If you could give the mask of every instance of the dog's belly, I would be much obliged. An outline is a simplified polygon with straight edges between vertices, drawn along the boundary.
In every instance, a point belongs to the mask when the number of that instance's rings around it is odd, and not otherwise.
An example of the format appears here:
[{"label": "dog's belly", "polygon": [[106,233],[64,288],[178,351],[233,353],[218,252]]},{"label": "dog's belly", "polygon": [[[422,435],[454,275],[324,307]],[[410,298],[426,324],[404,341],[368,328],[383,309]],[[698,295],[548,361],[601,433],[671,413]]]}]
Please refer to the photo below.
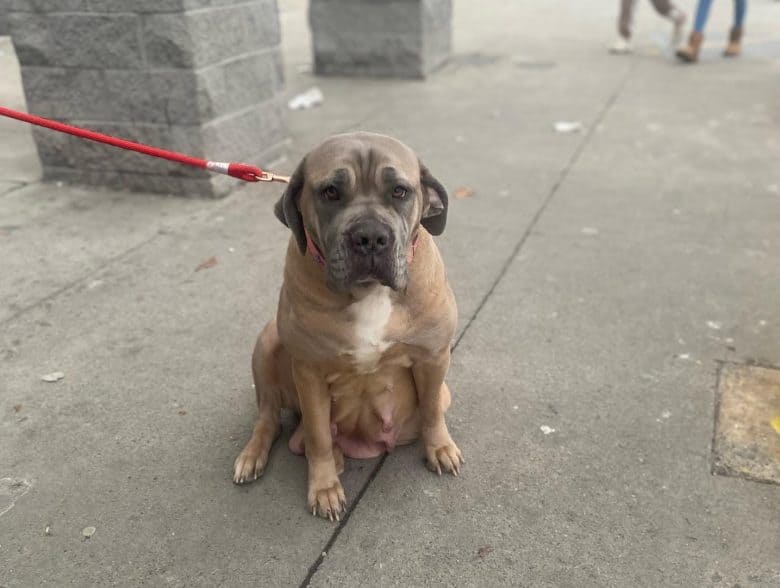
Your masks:
[{"label": "dog's belly", "polygon": [[407,443],[417,437],[418,429],[416,390],[410,369],[406,362],[391,361],[381,362],[374,373],[344,372],[330,376],[330,391],[332,402],[331,416],[334,429],[334,440],[348,457],[374,457],[392,449],[398,444]]}]

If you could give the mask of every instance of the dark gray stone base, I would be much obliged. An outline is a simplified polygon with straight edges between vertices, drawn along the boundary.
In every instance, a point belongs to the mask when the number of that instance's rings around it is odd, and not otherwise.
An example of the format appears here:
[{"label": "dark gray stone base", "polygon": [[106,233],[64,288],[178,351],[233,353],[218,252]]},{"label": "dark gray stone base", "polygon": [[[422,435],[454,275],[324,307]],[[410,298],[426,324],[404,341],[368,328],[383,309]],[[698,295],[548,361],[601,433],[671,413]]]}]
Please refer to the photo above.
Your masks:
[{"label": "dark gray stone base", "polygon": [[[82,0],[0,0],[11,8],[2,15],[17,50],[29,112],[118,137],[206,159],[268,166],[267,156],[277,157],[287,135],[280,98],[284,84],[276,0],[155,0],[108,0],[101,2]],[[223,196],[241,181],[36,127],[34,135],[46,179],[132,190],[212,197]]]},{"label": "dark gray stone base", "polygon": [[451,26],[452,0],[311,0],[309,13],[314,54],[314,72],[323,75],[369,76],[378,77],[423,78],[445,63],[451,51]]}]

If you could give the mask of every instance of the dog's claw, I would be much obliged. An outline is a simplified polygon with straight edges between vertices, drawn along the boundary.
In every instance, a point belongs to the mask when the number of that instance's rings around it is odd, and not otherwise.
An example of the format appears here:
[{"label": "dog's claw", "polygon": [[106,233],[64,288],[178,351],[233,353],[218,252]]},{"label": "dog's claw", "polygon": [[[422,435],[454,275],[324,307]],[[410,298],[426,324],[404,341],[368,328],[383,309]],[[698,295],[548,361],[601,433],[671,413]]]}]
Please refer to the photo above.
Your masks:
[{"label": "dog's claw", "polygon": [[337,479],[332,485],[325,484],[324,487],[316,491],[310,491],[309,500],[309,504],[312,508],[313,513],[332,522],[336,521],[340,522],[341,518],[345,511],[345,508],[347,503],[343,488]]},{"label": "dog's claw", "polygon": [[460,451],[450,438],[449,442],[439,445],[430,445],[426,447],[426,462],[430,470],[441,476],[443,471],[450,473],[457,478],[460,473],[460,467],[463,462],[462,455]]},{"label": "dog's claw", "polygon": [[263,473],[266,463],[267,454],[259,455],[253,452],[242,451],[234,462],[232,479],[234,483],[240,485],[256,481]]}]

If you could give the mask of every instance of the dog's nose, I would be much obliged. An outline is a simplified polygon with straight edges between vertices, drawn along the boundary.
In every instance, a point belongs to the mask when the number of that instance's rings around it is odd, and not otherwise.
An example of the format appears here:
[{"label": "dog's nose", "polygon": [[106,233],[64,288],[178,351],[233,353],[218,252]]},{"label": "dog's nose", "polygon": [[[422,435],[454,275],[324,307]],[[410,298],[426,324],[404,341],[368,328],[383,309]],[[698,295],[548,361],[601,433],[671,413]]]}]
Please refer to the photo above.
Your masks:
[{"label": "dog's nose", "polygon": [[350,234],[350,240],[354,251],[359,254],[364,255],[375,255],[380,253],[386,249],[391,241],[391,233],[390,228],[376,220],[365,220],[355,225]]}]

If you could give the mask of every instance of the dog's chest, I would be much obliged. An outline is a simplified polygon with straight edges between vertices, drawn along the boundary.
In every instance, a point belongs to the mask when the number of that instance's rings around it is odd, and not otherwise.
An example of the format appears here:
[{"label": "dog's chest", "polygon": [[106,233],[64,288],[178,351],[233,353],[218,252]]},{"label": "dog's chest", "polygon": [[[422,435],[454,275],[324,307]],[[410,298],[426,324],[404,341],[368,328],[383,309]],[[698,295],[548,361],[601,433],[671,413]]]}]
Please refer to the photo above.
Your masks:
[{"label": "dog's chest", "polygon": [[390,321],[393,309],[393,305],[390,295],[390,289],[385,286],[376,286],[366,296],[350,305],[348,309],[352,319],[352,345],[350,351],[356,370],[360,373],[372,373],[376,370],[383,353],[394,343],[387,338],[388,325]]}]

